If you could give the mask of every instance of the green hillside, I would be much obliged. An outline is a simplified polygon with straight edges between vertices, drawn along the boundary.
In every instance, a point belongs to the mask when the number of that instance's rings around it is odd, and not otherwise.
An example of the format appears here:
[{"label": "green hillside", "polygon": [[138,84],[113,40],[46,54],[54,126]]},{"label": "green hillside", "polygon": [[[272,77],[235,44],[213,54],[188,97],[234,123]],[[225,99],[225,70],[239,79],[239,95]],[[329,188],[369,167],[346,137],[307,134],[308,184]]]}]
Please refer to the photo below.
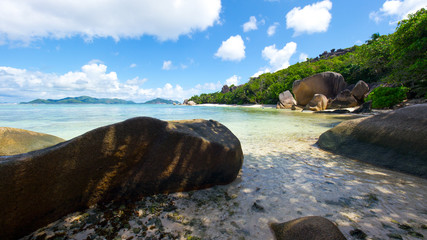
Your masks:
[{"label": "green hillside", "polygon": [[69,97],[61,99],[56,100],[52,99],[38,99],[28,102],[23,102],[20,104],[136,104],[132,101],[128,101],[115,98],[114,99],[104,98],[94,98],[86,96],[81,96],[79,97]]},{"label": "green hillside", "polygon": [[158,98],[145,102],[145,104],[175,104],[173,103],[178,104],[180,103],[178,101],[168,100],[160,98]]}]

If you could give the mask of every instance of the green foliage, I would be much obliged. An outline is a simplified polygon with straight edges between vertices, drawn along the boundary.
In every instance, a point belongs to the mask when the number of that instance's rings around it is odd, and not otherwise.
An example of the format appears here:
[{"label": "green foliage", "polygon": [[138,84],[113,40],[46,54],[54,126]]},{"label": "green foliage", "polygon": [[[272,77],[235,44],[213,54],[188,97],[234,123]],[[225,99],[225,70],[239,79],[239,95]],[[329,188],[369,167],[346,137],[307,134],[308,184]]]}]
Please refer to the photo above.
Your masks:
[{"label": "green foliage", "polygon": [[190,99],[198,103],[213,103],[236,104],[252,103],[271,104],[276,104],[280,93],[286,90],[291,90],[294,80],[302,79],[321,72],[330,71],[341,73],[348,84],[353,84],[360,80],[367,82],[387,82],[408,87],[415,97],[427,97],[427,82],[426,78],[427,66],[427,14],[424,8],[399,23],[395,33],[381,36],[377,33],[372,34],[371,39],[361,46],[353,46],[347,54],[327,59],[314,60],[310,58],[307,62],[298,63],[273,73],[266,73],[254,78],[250,78],[248,83],[239,86],[233,92],[223,93],[202,94],[198,96],[194,96]]},{"label": "green foliage", "polygon": [[375,108],[389,108],[401,102],[406,99],[406,95],[409,90],[408,88],[404,87],[378,87],[372,91],[366,99],[367,101],[372,100],[372,107]]},{"label": "green foliage", "polygon": [[409,18],[399,22],[396,31],[393,35],[392,42],[392,58],[389,64],[392,68],[391,74],[388,78],[389,81],[401,83],[411,88],[414,93],[419,97],[424,96],[427,92],[427,83],[426,79],[427,75],[427,12],[424,8],[413,14],[409,15]]}]

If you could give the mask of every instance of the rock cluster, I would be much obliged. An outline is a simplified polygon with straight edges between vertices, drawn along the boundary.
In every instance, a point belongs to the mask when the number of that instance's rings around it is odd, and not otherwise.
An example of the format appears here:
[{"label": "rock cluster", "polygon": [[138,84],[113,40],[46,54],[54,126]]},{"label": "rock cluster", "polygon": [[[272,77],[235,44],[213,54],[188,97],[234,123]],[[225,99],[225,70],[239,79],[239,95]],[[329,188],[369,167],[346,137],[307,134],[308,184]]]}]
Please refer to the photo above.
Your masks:
[{"label": "rock cluster", "polygon": [[73,139],[48,148],[20,155],[0,156],[0,239],[15,239],[33,231],[69,213],[77,211],[98,203],[114,200],[120,201],[153,194],[192,190],[230,183],[236,178],[243,162],[243,154],[239,140],[226,127],[215,121],[197,120],[168,122],[146,117],[139,117],[93,130]]},{"label": "rock cluster", "polygon": [[[322,111],[328,108],[349,108],[357,106],[363,103],[365,98],[370,90],[370,86],[363,81],[360,81],[354,85],[348,86],[341,74],[333,72],[324,72],[299,80],[297,80],[293,83],[292,92],[286,91],[279,95],[279,101],[277,104],[276,108],[281,109],[305,109],[315,111]],[[292,93],[294,94],[295,98],[293,97]]]}]

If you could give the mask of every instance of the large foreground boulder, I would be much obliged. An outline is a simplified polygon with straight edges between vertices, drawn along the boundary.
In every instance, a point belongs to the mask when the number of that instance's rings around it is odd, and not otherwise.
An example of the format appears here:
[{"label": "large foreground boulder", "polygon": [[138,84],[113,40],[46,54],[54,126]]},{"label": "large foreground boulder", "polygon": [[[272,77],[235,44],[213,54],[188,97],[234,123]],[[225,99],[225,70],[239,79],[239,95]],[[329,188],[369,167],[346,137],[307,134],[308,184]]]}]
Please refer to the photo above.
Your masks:
[{"label": "large foreground boulder", "polygon": [[28,152],[41,149],[52,146],[65,141],[64,139],[54,136],[47,134],[40,133],[21,129],[5,127],[0,127],[0,156],[7,155],[14,155]]},{"label": "large foreground boulder", "polygon": [[347,84],[341,74],[333,72],[324,72],[305,78],[301,80],[294,81],[292,91],[295,96],[298,105],[304,106],[308,104],[315,94],[321,94],[325,95],[328,99],[332,99],[336,97],[338,93],[339,93],[346,88]]},{"label": "large foreground boulder", "polygon": [[240,142],[226,127],[215,121],[197,120],[168,122],[146,117],[140,117],[96,129],[73,139],[49,148],[19,155],[0,157],[0,239],[14,239],[27,234],[69,213],[83,209],[100,202],[129,199],[147,195],[199,189],[233,182],[242,166],[243,158]]},{"label": "large foreground boulder", "polygon": [[332,222],[325,218],[317,216],[309,216],[296,219],[283,223],[274,223],[270,225],[273,232],[277,240],[347,240],[344,236],[336,226]]},{"label": "large foreground boulder", "polygon": [[321,148],[330,151],[390,169],[412,174],[425,178],[427,177],[427,104],[419,104],[400,109],[390,112],[363,118],[346,121],[340,124],[324,133],[319,137],[318,144]]}]

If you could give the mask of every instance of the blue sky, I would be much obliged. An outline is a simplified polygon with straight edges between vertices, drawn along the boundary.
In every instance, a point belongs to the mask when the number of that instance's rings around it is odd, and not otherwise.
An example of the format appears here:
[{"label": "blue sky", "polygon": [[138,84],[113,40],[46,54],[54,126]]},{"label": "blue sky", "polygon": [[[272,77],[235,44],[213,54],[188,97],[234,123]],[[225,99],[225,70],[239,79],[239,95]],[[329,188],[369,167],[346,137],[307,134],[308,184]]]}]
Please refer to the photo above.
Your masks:
[{"label": "blue sky", "polygon": [[124,1],[112,0],[1,0],[0,5],[0,102],[14,102],[27,101],[37,98],[60,98],[71,96],[113,97],[142,102],[158,97],[182,101],[196,94],[219,91],[224,84],[244,84],[251,77],[264,72],[273,72],[308,58],[313,58],[326,50],[350,47],[365,42],[373,33],[388,34],[393,32],[398,21],[422,7],[427,7],[427,0],[239,0],[128,0]]}]

